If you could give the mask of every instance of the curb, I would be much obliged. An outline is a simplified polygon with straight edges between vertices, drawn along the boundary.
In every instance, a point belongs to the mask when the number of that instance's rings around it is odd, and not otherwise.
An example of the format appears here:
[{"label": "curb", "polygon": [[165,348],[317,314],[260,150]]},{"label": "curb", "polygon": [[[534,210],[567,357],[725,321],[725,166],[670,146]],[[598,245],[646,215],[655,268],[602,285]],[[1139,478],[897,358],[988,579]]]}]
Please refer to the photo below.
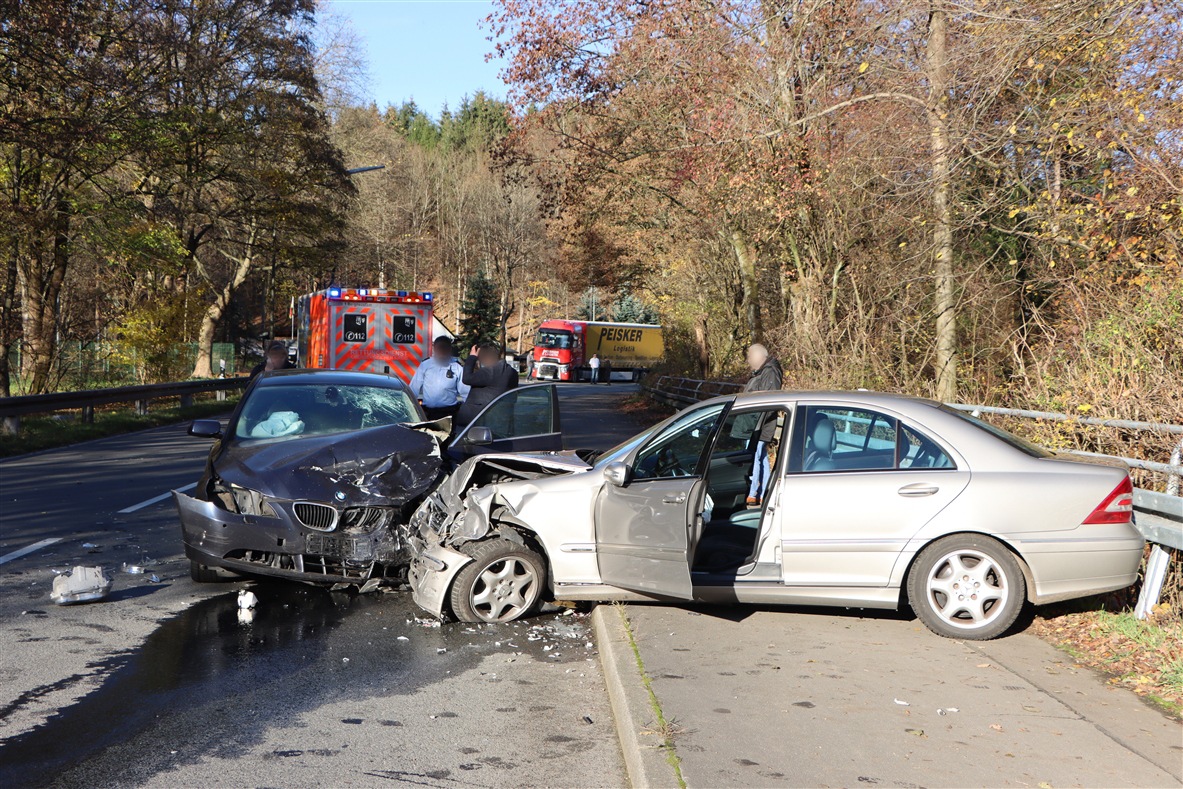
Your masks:
[{"label": "curb", "polygon": [[653,718],[648,694],[641,682],[635,657],[622,618],[624,612],[609,604],[602,604],[595,607],[591,615],[603,672],[620,746],[631,786],[636,788],[677,787],[678,783],[663,751],[655,745],[642,742],[642,730]]}]

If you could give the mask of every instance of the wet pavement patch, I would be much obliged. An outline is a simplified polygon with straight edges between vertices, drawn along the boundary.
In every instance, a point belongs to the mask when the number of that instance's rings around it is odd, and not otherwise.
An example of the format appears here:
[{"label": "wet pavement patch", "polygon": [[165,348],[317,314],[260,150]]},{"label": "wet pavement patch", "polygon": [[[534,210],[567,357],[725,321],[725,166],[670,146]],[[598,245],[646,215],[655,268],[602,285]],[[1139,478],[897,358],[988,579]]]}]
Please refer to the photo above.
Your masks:
[{"label": "wet pavement patch", "polygon": [[[408,595],[352,595],[289,583],[260,583],[253,586],[259,602],[249,621],[241,621],[236,591],[203,600],[160,625],[139,648],[90,664],[102,684],[74,703],[60,709],[35,729],[0,741],[0,785],[104,785],[139,782],[179,764],[195,763],[207,755],[225,758],[239,757],[264,742],[268,729],[296,724],[304,713],[351,694],[358,698],[391,698],[393,713],[401,696],[448,675],[459,675],[492,654],[551,662],[559,647],[580,664],[591,655],[584,618],[549,614],[510,625],[433,627],[422,621]],[[288,758],[329,755],[329,750],[270,750],[264,758]],[[7,714],[58,688],[44,688],[42,693],[19,699]],[[375,721],[389,728],[403,725],[398,719]],[[334,718],[347,724],[362,725],[364,718]],[[443,710],[438,717],[454,717],[457,713]]]}]

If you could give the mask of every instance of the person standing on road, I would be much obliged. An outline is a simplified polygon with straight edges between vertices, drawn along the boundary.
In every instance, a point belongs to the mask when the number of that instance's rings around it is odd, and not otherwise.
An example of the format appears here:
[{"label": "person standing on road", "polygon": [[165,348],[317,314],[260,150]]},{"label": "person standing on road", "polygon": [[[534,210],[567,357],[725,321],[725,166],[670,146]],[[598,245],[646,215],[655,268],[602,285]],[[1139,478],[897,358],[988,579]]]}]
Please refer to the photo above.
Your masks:
[{"label": "person standing on road", "polygon": [[[776,391],[783,389],[783,371],[778,360],[770,354],[766,346],[757,343],[750,346],[746,355],[746,362],[751,371],[751,376],[744,388],[743,392]],[[756,447],[749,492],[746,502],[749,507],[761,506],[769,480],[771,471],[769,455],[769,445],[773,438],[777,427],[775,419],[766,419],[761,427]]]},{"label": "person standing on road", "polygon": [[611,384],[612,368],[611,359],[605,358],[602,362],[601,369],[601,373],[605,384],[610,386]]},{"label": "person standing on road", "polygon": [[249,376],[251,380],[264,371],[288,369],[295,369],[296,365],[291,362],[288,357],[288,346],[283,340],[274,340],[268,346],[265,353],[264,361],[256,365],[251,371]]},{"label": "person standing on road", "polygon": [[491,344],[481,346],[472,346],[470,353],[464,364],[462,382],[471,389],[453,420],[454,432],[469,424],[486,406],[503,393],[518,386],[518,371],[502,359],[500,348]]},{"label": "person standing on road", "polygon": [[591,382],[594,385],[599,383],[599,377],[601,362],[597,354],[593,354],[588,363],[590,368]]},{"label": "person standing on road", "polygon": [[433,342],[431,355],[420,364],[411,380],[409,387],[412,393],[421,403],[429,420],[436,420],[446,417],[454,417],[471,388],[463,382],[464,368],[454,356],[452,342],[448,337],[437,337]]}]

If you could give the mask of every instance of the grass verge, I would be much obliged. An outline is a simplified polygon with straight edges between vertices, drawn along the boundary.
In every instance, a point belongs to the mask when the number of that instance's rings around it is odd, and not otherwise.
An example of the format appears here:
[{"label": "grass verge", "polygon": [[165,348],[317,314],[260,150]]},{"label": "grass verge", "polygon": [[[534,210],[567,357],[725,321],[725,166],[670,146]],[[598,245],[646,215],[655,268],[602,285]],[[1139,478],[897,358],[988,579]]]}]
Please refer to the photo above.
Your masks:
[{"label": "grass verge", "polygon": [[650,426],[666,419],[677,410],[654,400],[643,391],[626,398],[620,405],[620,412],[642,425]]},{"label": "grass verge", "polygon": [[223,401],[210,400],[198,402],[187,408],[176,406],[154,410],[143,416],[129,410],[96,411],[93,424],[81,422],[77,415],[72,418],[39,417],[22,419],[20,435],[0,435],[0,457],[9,457],[115,435],[227,413],[235,407],[238,398],[234,397]]},{"label": "grass verge", "polygon": [[649,703],[655,719],[653,730],[661,739],[660,747],[664,750],[667,762],[673,770],[680,789],[686,789],[686,784],[680,768],[680,759],[676,752],[673,740],[678,725],[666,718],[652,685],[637,644],[631,622],[623,605],[617,603],[613,604],[620,616],[626,632],[642,683],[648,695]]},{"label": "grass verge", "polygon": [[1053,610],[1038,616],[1032,624],[1031,631],[1068,653],[1079,663],[1109,675],[1109,683],[1129,689],[1172,716],[1183,720],[1183,619],[1168,605],[1160,605],[1148,620],[1137,620],[1131,611],[1114,612],[1105,610],[1057,612]]}]

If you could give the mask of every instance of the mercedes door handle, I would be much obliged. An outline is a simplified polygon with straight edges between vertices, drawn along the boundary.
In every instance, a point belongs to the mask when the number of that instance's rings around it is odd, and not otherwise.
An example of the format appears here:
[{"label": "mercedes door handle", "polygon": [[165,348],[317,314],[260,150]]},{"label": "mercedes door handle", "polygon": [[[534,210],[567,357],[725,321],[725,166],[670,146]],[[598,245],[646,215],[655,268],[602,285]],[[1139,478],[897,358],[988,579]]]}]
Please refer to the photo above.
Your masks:
[{"label": "mercedes door handle", "polygon": [[900,488],[897,492],[900,496],[916,498],[930,496],[936,494],[940,489],[936,486],[928,485],[921,483],[915,483]]},{"label": "mercedes door handle", "polygon": [[666,504],[677,504],[684,503],[687,498],[686,494],[669,495],[663,497],[662,501]]}]

